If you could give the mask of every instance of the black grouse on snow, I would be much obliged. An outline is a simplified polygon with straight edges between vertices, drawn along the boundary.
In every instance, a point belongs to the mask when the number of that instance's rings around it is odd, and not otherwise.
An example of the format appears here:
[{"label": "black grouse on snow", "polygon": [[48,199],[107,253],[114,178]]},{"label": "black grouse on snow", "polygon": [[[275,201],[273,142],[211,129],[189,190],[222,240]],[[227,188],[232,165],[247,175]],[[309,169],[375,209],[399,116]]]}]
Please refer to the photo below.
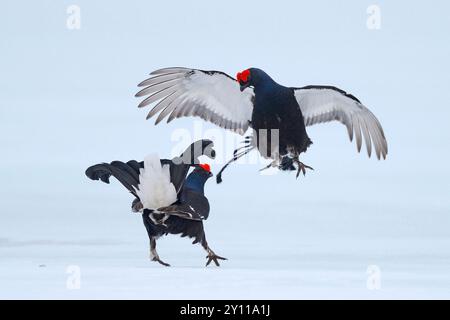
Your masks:
[{"label": "black grouse on snow", "polygon": [[[150,241],[150,260],[156,261],[165,266],[170,266],[161,260],[156,250],[156,239],[163,235],[172,234],[179,234],[183,237],[187,236],[194,239],[193,244],[200,242],[208,254],[207,266],[213,261],[219,267],[219,260],[227,260],[215,254],[208,245],[206,238],[202,220],[207,219],[210,209],[208,200],[204,194],[204,186],[206,182],[212,175],[208,164],[199,164],[198,157],[204,154],[214,159],[215,155],[212,140],[201,140],[192,144],[182,155],[171,160],[165,159],[160,160],[156,154],[147,156],[144,161],[140,162],[133,160],[126,162],[116,161],[94,165],[86,169],[86,175],[93,180],[100,180],[108,184],[111,176],[113,176],[136,197],[132,203],[132,211],[141,213]],[[188,175],[190,167],[194,167],[193,171]]]},{"label": "black grouse on snow", "polygon": [[147,119],[159,113],[156,124],[168,116],[167,123],[178,117],[195,116],[243,135],[250,126],[254,129],[253,135],[246,137],[244,146],[235,150],[234,156],[222,169],[217,176],[217,182],[220,183],[222,171],[231,163],[257,147],[262,156],[274,160],[265,168],[276,167],[282,170],[297,170],[297,178],[300,173],[312,168],[301,163],[298,156],[307,150],[312,142],[306,131],[306,126],[337,120],[346,126],[351,141],[356,136],[357,151],[360,152],[363,136],[370,157],[373,145],[378,159],[385,159],[388,151],[387,142],[381,124],[371,111],[364,106],[357,98],[336,87],[311,85],[299,88],[286,87],[277,83],[262,70],[255,68],[247,69],[237,74],[237,80],[220,71],[207,71],[177,67],[155,70],[149,78],[138,85],[144,88],[135,95],[139,97],[147,96],[138,106],[143,107],[158,101],[148,114]]}]

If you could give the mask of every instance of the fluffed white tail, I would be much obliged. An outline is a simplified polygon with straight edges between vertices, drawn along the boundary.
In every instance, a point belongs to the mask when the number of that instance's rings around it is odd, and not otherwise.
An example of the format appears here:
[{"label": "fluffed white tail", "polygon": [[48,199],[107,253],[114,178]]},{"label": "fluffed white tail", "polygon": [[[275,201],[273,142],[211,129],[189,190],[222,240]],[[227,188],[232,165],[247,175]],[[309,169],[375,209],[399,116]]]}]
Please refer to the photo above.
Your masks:
[{"label": "fluffed white tail", "polygon": [[170,205],[177,200],[177,194],[174,186],[170,181],[170,176],[169,165],[162,166],[159,157],[155,154],[150,154],[144,158],[144,168],[140,168],[139,183],[138,188],[136,188],[136,192],[142,204],[144,209],[155,209]]}]

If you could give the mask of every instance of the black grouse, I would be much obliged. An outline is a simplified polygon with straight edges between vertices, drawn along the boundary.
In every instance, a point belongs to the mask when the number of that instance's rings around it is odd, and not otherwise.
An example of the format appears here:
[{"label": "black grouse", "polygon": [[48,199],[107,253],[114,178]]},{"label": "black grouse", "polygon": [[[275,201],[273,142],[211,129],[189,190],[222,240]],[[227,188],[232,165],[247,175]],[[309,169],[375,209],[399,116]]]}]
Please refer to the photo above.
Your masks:
[{"label": "black grouse", "polygon": [[370,157],[373,145],[378,159],[385,159],[388,151],[387,142],[381,124],[371,111],[367,108],[355,97],[338,88],[331,86],[312,85],[298,88],[286,87],[279,84],[261,69],[251,68],[238,73],[236,79],[220,71],[208,71],[178,67],[155,70],[149,78],[137,85],[144,88],[137,93],[137,97],[147,97],[139,104],[141,108],[158,101],[148,114],[147,119],[159,113],[156,124],[168,116],[167,123],[178,117],[195,116],[243,135],[250,126],[255,131],[246,137],[244,146],[235,150],[234,156],[217,175],[217,182],[220,183],[222,171],[231,163],[257,147],[262,156],[274,160],[265,168],[276,167],[282,170],[297,170],[297,178],[300,173],[312,168],[301,163],[298,156],[307,150],[312,142],[306,131],[306,126],[337,120],[346,126],[351,141],[355,134],[358,153],[360,151],[363,137]]},{"label": "black grouse", "polygon": [[[111,176],[115,177],[135,198],[132,203],[132,211],[141,213],[150,241],[150,260],[156,261],[165,266],[170,266],[161,260],[156,250],[156,239],[163,235],[172,234],[179,234],[183,237],[187,236],[194,239],[193,244],[200,243],[207,252],[207,266],[213,261],[219,267],[219,260],[227,260],[215,254],[208,245],[202,221],[208,218],[210,209],[208,200],[204,194],[204,186],[206,182],[212,175],[208,164],[199,164],[198,157],[204,154],[214,159],[215,155],[212,140],[201,140],[191,144],[182,155],[171,160],[165,159],[160,160],[155,154],[147,156],[144,161],[140,162],[133,160],[126,162],[116,161],[98,164],[90,167],[86,170],[86,175],[93,180],[100,180],[108,184]],[[193,171],[188,175],[190,167],[194,167]]]}]

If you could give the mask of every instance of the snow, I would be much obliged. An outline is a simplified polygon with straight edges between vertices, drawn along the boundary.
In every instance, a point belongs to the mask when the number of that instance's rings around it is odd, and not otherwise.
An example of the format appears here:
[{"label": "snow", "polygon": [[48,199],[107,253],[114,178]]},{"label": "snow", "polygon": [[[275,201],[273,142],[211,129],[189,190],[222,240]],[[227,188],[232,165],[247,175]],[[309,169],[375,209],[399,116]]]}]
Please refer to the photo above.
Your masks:
[{"label": "snow", "polygon": [[[170,263],[173,267],[167,268],[148,260],[148,239],[140,217],[130,213],[129,202],[131,197],[117,182],[109,185],[89,181],[83,177],[66,176],[67,181],[79,183],[84,187],[72,194],[72,202],[67,205],[61,191],[56,190],[50,198],[40,195],[45,202],[29,199],[23,204],[33,203],[32,214],[23,213],[27,219],[21,218],[19,213],[4,220],[0,242],[0,298],[44,298],[75,299],[88,298],[187,299],[285,299],[308,298],[448,298],[450,281],[448,269],[450,258],[448,248],[450,244],[448,211],[437,205],[427,208],[406,209],[387,198],[384,203],[346,199],[329,201],[317,199],[319,190],[327,191],[338,186],[334,178],[326,177],[330,186],[320,186],[316,181],[322,172],[315,173],[296,181],[292,175],[259,176],[252,165],[235,168],[238,172],[244,171],[260,184],[261,199],[248,200],[255,195],[244,192],[230,193],[226,199],[221,199],[220,194],[236,187],[236,172],[230,171],[223,184],[218,186],[211,180],[207,184],[212,204],[210,219],[205,222],[207,238],[212,249],[218,254],[229,258],[219,267],[204,267],[206,254],[199,245],[193,245],[186,239],[171,235],[158,241],[158,252],[163,260]],[[273,183],[282,181],[289,187],[295,187],[309,196],[299,194],[299,199],[284,199],[281,193],[269,201]],[[368,290],[367,283],[369,276],[367,269],[374,264],[381,270],[380,286],[379,290]],[[76,289],[67,288],[67,282],[71,275],[66,273],[68,266],[79,266],[81,274],[81,287]]]}]

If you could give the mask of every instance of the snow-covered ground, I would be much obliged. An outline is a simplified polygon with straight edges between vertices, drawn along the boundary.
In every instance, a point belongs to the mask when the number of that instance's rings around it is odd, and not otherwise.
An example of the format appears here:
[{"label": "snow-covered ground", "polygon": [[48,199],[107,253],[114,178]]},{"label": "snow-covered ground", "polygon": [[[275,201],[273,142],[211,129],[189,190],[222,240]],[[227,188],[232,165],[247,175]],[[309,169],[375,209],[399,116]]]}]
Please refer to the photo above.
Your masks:
[{"label": "snow-covered ground", "polygon": [[[306,298],[450,298],[450,155],[449,104],[450,44],[445,40],[449,29],[448,4],[409,3],[393,2],[381,4],[382,29],[368,30],[366,24],[368,4],[354,0],[344,6],[333,1],[297,2],[290,10],[258,2],[221,3],[197,2],[131,4],[78,0],[82,15],[81,30],[66,29],[66,5],[52,1],[29,2],[25,12],[20,1],[5,3],[1,14],[0,141],[0,298],[148,298],[153,299],[250,298],[285,299]],[[283,84],[299,86],[310,84],[334,84],[356,95],[377,115],[384,126],[389,144],[388,160],[380,162],[355,152],[355,145],[348,142],[345,128],[337,124],[308,128],[313,144],[302,160],[316,169],[295,181],[294,174],[259,175],[260,164],[240,164],[225,170],[221,186],[210,180],[205,188],[212,207],[210,217],[205,223],[208,241],[215,252],[228,258],[220,268],[203,266],[207,262],[202,248],[174,235],[158,240],[158,253],[173,266],[168,269],[148,260],[148,239],[140,217],[130,212],[131,197],[117,182],[108,185],[88,180],[83,173],[88,166],[102,161],[140,159],[152,151],[168,157],[181,136],[187,143],[200,136],[188,136],[195,131],[215,140],[219,158],[211,164],[214,173],[233,151],[221,147],[225,137],[211,127],[186,118],[156,127],[144,119],[147,112],[137,109],[136,86],[151,70],[173,64],[235,72],[250,66],[262,67]],[[254,31],[243,34],[243,12],[254,12]]]},{"label": "snow-covered ground", "polygon": [[[214,246],[231,259],[220,268],[203,268],[204,255],[189,248],[188,244],[177,241],[165,241],[161,243],[161,254],[174,265],[167,269],[146,261],[144,241],[123,243],[113,240],[93,240],[66,242],[39,241],[26,243],[2,242],[1,285],[0,298],[49,298],[68,299],[77,298],[194,299],[271,299],[328,298],[449,298],[448,256],[430,252],[425,244],[420,248],[405,250],[408,240],[391,242],[388,249],[377,249],[373,241],[359,241],[366,249],[363,254],[354,249],[355,239],[324,240],[319,244],[312,241],[294,241],[278,250],[270,254],[263,247],[267,242],[246,241],[247,245],[218,241]],[[366,269],[369,263],[377,262],[381,269],[381,290],[368,290],[366,286]],[[66,289],[66,269],[69,264],[75,264],[81,267],[81,287],[77,290]],[[447,249],[449,241],[429,242],[429,247]],[[45,267],[38,266],[45,263]]]},{"label": "snow-covered ground", "polygon": [[[10,193],[9,206],[3,207],[0,246],[0,298],[149,298],[153,299],[176,298],[268,298],[272,299],[315,298],[450,298],[450,240],[448,203],[435,200],[444,196],[443,185],[434,197],[419,194],[427,188],[416,189],[413,182],[404,177],[393,176],[388,182],[383,182],[385,177],[373,177],[363,171],[383,171],[382,165],[355,155],[355,161],[363,162],[367,170],[359,169],[352,179],[345,181],[345,173],[334,173],[330,164],[296,182],[293,175],[258,176],[255,166],[242,165],[229,170],[222,185],[215,185],[214,180],[208,183],[207,190],[212,206],[210,218],[205,224],[209,244],[219,254],[228,258],[220,268],[212,267],[205,268],[205,254],[199,245],[193,246],[187,239],[169,236],[158,241],[158,250],[161,257],[173,266],[166,268],[148,260],[148,239],[140,217],[129,212],[131,196],[117,183],[107,185],[89,180],[83,176],[82,167],[75,169],[59,168],[53,177],[50,172],[35,172],[37,181],[49,174],[56,187],[47,186],[22,199],[18,208],[17,204],[22,194]],[[74,271],[73,266],[80,270],[80,289],[71,289]],[[247,189],[244,180],[253,180],[260,188]]]}]

